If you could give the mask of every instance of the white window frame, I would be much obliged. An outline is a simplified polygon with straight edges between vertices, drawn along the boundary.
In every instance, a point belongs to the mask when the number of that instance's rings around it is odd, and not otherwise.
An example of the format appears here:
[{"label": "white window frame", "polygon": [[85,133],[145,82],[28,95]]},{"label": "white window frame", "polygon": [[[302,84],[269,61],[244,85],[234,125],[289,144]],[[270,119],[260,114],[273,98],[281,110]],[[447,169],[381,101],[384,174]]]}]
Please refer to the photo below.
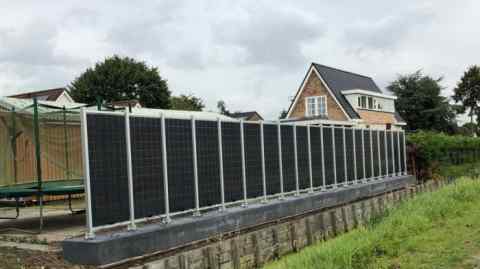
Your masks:
[{"label": "white window frame", "polygon": [[[307,117],[320,116],[328,116],[328,110],[326,94],[321,96],[311,96],[305,97],[305,116]],[[320,104],[323,103],[324,105],[324,113],[320,113]],[[313,104],[313,108],[312,110],[309,104]],[[311,113],[312,111],[313,110],[313,114]]]}]

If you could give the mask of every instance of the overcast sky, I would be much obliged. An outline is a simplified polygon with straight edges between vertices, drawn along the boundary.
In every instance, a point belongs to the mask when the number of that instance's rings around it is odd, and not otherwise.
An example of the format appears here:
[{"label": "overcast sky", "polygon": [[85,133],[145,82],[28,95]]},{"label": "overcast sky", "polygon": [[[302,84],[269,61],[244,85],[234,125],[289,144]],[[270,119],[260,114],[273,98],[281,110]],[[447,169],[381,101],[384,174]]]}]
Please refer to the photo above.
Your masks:
[{"label": "overcast sky", "polygon": [[372,76],[382,89],[400,73],[410,73],[420,69],[435,77],[444,76],[445,95],[450,95],[452,89],[467,67],[479,63],[480,35],[478,30],[480,1],[420,1],[416,0],[392,1],[321,1],[151,1],[37,1],[12,1],[0,0],[3,12],[0,18],[0,96],[67,85],[86,68],[113,54],[135,57],[159,68],[162,77],[167,79],[173,94],[191,93],[202,98],[210,110],[214,110],[217,100],[223,99],[231,110],[257,110],[267,118],[276,118],[282,109],[287,108],[311,61]]}]

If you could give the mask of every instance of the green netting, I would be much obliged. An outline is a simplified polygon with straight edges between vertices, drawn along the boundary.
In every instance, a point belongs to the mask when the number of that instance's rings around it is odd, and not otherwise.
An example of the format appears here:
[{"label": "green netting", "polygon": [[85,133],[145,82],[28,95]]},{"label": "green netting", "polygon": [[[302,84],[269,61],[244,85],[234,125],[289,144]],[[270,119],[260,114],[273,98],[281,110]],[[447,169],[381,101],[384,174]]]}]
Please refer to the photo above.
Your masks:
[{"label": "green netting", "polygon": [[[36,182],[41,178],[42,182],[83,179],[82,168],[79,109],[71,105],[68,109],[56,104],[41,102],[38,106],[38,123],[34,118],[33,102],[29,100],[24,100],[8,98],[0,98],[0,186],[11,186],[28,183]],[[35,126],[38,126],[39,136],[41,167],[42,172],[40,178],[37,172],[37,162],[35,146]]]}]

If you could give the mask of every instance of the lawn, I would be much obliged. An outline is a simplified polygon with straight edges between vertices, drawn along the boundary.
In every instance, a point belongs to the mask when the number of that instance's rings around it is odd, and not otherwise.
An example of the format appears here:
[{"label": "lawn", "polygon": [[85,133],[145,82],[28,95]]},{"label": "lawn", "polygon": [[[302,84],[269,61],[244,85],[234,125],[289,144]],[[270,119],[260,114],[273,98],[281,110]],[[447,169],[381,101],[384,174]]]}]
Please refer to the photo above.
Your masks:
[{"label": "lawn", "polygon": [[[434,193],[425,193],[389,211],[384,218],[327,242],[321,242],[305,249],[298,253],[287,256],[266,266],[266,268],[287,268],[292,269],[299,268],[303,269],[312,268],[458,268],[477,268],[480,263],[475,257],[480,257],[480,181],[464,178],[457,180],[456,184],[450,185]],[[465,171],[457,168],[453,171],[448,169],[444,171],[455,175]]]}]

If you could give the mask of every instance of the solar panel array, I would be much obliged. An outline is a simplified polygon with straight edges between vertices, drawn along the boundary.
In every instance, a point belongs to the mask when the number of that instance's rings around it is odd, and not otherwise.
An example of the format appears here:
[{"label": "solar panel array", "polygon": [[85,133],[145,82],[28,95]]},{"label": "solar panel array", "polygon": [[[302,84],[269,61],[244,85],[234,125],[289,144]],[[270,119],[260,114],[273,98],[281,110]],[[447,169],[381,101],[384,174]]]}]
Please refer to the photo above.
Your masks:
[{"label": "solar panel array", "polygon": [[[88,113],[86,126],[88,135],[88,148],[91,206],[91,213],[94,227],[129,221],[134,211],[134,219],[162,216],[241,202],[256,198],[267,198],[265,194],[271,196],[285,194],[356,183],[363,179],[382,177],[388,174],[401,174],[405,169],[404,132],[355,129],[337,126],[306,126],[289,124],[224,122],[203,120],[147,118],[136,116],[125,117],[120,114]],[[129,198],[129,185],[130,179],[132,184],[132,203]],[[128,163],[128,141],[131,149],[131,164]],[[128,167],[131,167],[132,174],[130,178]],[[133,210],[128,207],[133,203]],[[162,154],[165,149],[165,159]]]}]

